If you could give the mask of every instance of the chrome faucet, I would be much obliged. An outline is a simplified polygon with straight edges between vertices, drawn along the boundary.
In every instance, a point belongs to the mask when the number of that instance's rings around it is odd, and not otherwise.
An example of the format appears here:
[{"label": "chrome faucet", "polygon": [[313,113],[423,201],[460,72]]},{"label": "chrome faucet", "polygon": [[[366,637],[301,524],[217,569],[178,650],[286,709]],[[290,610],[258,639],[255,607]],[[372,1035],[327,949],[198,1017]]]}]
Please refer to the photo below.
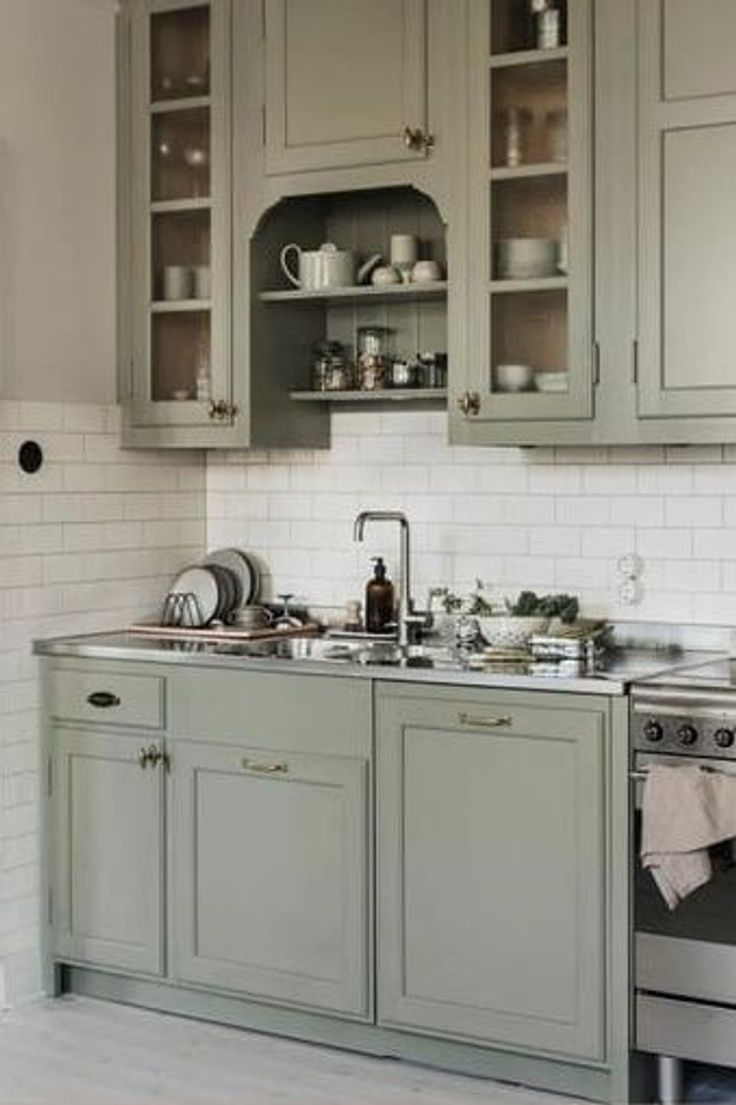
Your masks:
[{"label": "chrome faucet", "polygon": [[414,617],[414,608],[411,593],[410,570],[410,533],[409,522],[403,512],[384,510],[368,510],[359,513],[354,522],[354,541],[363,541],[366,521],[390,521],[397,522],[400,528],[400,582],[398,612],[398,644],[405,647],[409,642],[411,627],[416,625],[418,620]]}]

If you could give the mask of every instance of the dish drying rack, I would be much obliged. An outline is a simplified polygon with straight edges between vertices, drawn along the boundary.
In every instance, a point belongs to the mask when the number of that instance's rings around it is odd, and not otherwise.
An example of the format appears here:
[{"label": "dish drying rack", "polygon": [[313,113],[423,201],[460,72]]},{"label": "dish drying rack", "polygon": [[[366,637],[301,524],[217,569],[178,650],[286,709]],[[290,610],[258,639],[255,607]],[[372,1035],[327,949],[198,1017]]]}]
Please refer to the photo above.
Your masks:
[{"label": "dish drying rack", "polygon": [[318,624],[308,622],[299,626],[284,625],[275,627],[267,626],[254,629],[247,629],[234,625],[207,623],[203,618],[201,608],[196,596],[190,592],[168,592],[163,603],[160,624],[136,624],[129,627],[129,632],[134,635],[166,637],[170,639],[220,643],[229,642],[274,641],[296,637],[312,636],[320,632]]}]

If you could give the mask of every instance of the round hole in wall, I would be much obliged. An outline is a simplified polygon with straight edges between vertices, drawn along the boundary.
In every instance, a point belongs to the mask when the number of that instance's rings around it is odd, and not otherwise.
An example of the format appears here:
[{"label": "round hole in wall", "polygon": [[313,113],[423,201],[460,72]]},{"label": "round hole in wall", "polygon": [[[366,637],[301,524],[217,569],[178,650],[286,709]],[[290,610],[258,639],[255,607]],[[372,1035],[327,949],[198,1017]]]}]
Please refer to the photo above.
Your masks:
[{"label": "round hole in wall", "polygon": [[34,474],[41,468],[43,461],[43,452],[40,445],[36,442],[31,440],[26,440],[20,447],[18,453],[18,461],[21,468],[26,474]]}]

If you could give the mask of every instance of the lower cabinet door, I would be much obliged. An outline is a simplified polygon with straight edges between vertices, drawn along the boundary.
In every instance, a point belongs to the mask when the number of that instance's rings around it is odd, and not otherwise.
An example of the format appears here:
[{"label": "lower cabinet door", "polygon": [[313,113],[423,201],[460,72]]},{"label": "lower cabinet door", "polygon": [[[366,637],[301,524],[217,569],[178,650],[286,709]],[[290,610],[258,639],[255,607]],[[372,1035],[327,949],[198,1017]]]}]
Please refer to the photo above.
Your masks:
[{"label": "lower cabinet door", "polygon": [[323,1008],[364,1019],[370,1015],[367,763],[346,757],[298,755],[238,747],[182,742],[174,748],[171,765],[171,973],[177,980],[243,993],[258,999]]},{"label": "lower cabinet door", "polygon": [[163,902],[164,760],[161,742],[151,742],[150,733],[139,737],[58,728],[54,734],[52,815],[54,840],[53,946],[56,956],[91,964],[150,974],[161,974],[163,966]]},{"label": "lower cabinet door", "polygon": [[602,1060],[605,1050],[604,801],[603,778],[604,716],[592,710],[515,707],[508,702],[413,699],[385,696],[378,707],[378,1021],[383,1023],[531,1051]]}]

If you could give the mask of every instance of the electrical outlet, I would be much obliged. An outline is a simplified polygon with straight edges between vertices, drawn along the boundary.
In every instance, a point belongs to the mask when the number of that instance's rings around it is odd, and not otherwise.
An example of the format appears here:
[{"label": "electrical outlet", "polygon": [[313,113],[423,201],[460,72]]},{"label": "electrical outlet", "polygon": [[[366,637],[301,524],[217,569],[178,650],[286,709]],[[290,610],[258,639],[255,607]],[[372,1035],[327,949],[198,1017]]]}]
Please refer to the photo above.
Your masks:
[{"label": "electrical outlet", "polygon": [[644,566],[642,558],[637,554],[632,551],[621,556],[617,562],[617,571],[620,576],[627,580],[636,580],[643,574]]}]

